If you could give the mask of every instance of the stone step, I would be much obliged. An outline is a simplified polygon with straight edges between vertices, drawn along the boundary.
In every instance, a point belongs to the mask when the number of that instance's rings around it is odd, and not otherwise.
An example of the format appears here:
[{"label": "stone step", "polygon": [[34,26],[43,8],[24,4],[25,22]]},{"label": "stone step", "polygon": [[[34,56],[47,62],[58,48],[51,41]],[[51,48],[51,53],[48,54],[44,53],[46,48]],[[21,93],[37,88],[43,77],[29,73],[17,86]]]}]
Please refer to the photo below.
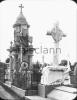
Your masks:
[{"label": "stone step", "polygon": [[38,95],[38,90],[26,90],[25,95],[28,96]]},{"label": "stone step", "polygon": [[41,97],[39,96],[26,96],[24,97],[29,99],[27,100],[49,100],[51,99]]},{"label": "stone step", "polygon": [[60,86],[58,87],[57,87],[48,94],[47,97],[48,98],[52,100],[54,99],[55,100],[68,100],[66,99],[70,100],[74,100],[74,98],[75,98],[77,94],[76,93],[76,89],[71,87],[64,86]]},{"label": "stone step", "polygon": [[7,84],[6,86],[3,82],[0,82],[0,93],[2,93],[4,97],[2,98],[5,100],[26,100],[23,98],[25,97],[18,94],[11,89],[11,86],[10,88]]}]

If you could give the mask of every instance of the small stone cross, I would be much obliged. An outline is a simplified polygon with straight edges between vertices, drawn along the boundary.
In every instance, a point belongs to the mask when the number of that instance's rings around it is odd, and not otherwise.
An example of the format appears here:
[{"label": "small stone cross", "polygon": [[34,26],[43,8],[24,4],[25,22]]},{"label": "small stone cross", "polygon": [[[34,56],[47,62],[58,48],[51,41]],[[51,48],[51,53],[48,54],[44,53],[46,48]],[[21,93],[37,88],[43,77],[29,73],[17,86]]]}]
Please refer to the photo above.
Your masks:
[{"label": "small stone cross", "polygon": [[25,7],[21,4],[19,7],[21,8],[21,14],[22,12],[22,8],[23,8]]}]

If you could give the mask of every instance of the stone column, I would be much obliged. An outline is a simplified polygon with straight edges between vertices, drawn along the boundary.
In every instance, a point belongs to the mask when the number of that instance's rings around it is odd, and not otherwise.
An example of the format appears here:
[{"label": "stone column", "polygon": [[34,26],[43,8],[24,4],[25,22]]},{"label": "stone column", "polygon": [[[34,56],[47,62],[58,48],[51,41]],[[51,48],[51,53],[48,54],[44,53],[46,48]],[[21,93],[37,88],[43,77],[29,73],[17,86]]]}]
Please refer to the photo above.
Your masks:
[{"label": "stone column", "polygon": [[54,47],[55,45],[53,55],[53,63],[54,67],[57,67],[59,63],[59,54],[58,50],[59,46],[59,42],[54,42]]},{"label": "stone column", "polygon": [[10,61],[9,65],[10,71],[9,75],[10,77],[10,86],[12,82],[12,57],[10,52]]},{"label": "stone column", "polygon": [[22,62],[22,56],[23,58],[22,49],[22,42],[21,44],[21,49],[20,47],[21,53],[21,64]]}]

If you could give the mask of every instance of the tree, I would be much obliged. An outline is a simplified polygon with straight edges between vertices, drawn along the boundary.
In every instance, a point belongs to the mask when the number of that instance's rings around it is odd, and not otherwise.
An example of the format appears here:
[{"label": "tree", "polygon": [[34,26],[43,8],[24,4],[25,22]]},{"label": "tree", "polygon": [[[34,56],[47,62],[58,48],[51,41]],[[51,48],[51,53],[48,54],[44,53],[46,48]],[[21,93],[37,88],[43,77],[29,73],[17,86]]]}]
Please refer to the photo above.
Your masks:
[{"label": "tree", "polygon": [[40,71],[41,65],[38,61],[34,64],[33,65],[32,71],[36,72],[36,73]]},{"label": "tree", "polygon": [[37,61],[34,65],[33,63],[32,73],[33,71],[31,78],[32,76],[31,81],[32,81],[31,84],[32,82],[32,87],[30,88],[35,89],[39,88],[38,87],[39,81],[40,83],[41,75],[41,71],[40,70],[41,64]]}]

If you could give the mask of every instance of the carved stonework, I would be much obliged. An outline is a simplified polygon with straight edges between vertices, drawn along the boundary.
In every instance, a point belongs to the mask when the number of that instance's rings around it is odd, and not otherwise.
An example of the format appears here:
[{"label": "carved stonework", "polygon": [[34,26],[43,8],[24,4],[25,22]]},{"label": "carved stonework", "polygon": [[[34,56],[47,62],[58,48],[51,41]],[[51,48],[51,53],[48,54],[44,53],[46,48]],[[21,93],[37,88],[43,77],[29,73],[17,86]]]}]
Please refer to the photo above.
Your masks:
[{"label": "carved stonework", "polygon": [[55,27],[50,31],[52,32],[47,32],[47,35],[53,36],[51,37],[53,38],[55,47],[54,48],[53,59],[53,63],[54,67],[58,66],[58,61],[59,63],[58,59],[59,60],[58,56],[59,58],[59,53],[55,51],[59,48],[59,43],[61,39],[62,41],[62,37],[65,37],[66,36],[59,27],[59,24],[57,23],[56,22]]},{"label": "carved stonework", "polygon": [[50,31],[52,32],[47,32],[47,35],[51,35],[54,40],[56,43],[60,41],[61,40],[63,39],[61,38],[67,36],[64,34],[63,33],[61,29],[59,28],[59,24],[56,23],[55,27]]},{"label": "carved stonework", "polygon": [[[29,79],[31,78],[26,75],[28,74],[29,76],[32,74],[28,73],[30,71],[30,67],[32,62],[32,58],[33,50],[34,50],[32,44],[32,37],[28,35],[30,34],[28,32],[29,26],[26,20],[26,19],[23,14],[22,11],[23,6],[22,5],[18,7],[22,8],[21,9],[20,13],[14,25],[13,24],[14,32],[14,43],[11,42],[11,46],[9,50],[9,51],[13,57],[13,64],[12,62],[11,55],[10,57],[11,61],[10,59],[10,66],[11,70],[13,68],[12,72],[11,77],[13,84],[17,86],[18,85],[20,87],[24,89],[24,87],[27,88],[28,82],[29,80],[29,84],[31,80]],[[27,69],[24,69],[25,68]],[[21,83],[23,84],[20,84]]]}]

